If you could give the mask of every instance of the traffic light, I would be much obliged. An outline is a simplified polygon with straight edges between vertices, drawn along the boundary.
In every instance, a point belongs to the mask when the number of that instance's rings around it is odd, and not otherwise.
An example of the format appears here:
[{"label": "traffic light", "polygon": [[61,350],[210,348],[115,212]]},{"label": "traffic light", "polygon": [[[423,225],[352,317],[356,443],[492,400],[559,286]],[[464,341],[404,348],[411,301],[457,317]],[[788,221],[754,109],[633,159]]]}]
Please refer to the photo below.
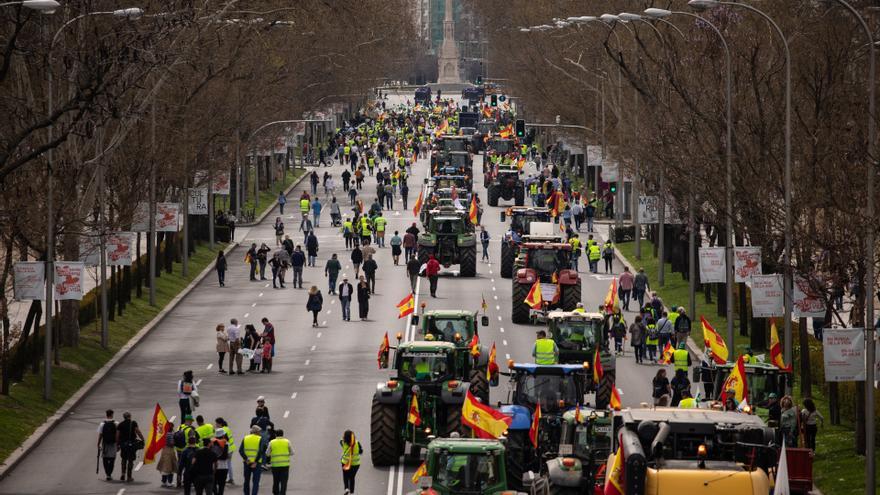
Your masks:
[{"label": "traffic light", "polygon": [[521,138],[525,137],[525,121],[521,119],[517,119],[515,122],[515,133],[516,137]]},{"label": "traffic light", "polygon": [[476,78],[476,85],[479,86],[483,84],[483,79],[482,75],[478,75]]},{"label": "traffic light", "polygon": [[490,106],[493,107],[497,107],[498,99],[496,94],[492,94],[490,98]]},{"label": "traffic light", "polygon": [[617,190],[617,182],[613,182],[611,183],[610,184],[610,191],[612,194],[616,194]]}]

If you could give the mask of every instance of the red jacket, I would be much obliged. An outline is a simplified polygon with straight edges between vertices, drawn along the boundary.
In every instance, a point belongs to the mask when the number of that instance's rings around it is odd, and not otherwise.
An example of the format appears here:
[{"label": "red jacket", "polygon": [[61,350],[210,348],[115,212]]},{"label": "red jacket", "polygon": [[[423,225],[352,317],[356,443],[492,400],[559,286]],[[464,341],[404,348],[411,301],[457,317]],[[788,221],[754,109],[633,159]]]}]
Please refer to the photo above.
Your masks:
[{"label": "red jacket", "polygon": [[426,264],[426,276],[433,276],[438,274],[440,270],[440,265],[436,258],[430,258]]}]

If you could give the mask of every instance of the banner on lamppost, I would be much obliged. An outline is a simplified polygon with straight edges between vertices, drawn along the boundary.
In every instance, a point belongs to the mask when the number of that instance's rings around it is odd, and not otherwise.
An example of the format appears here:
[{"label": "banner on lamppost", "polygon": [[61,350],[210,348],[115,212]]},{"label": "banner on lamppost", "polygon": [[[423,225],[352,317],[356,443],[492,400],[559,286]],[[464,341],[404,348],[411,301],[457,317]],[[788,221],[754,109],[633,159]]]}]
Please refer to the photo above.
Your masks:
[{"label": "banner on lamppost", "polygon": [[80,235],[80,239],[79,260],[87,265],[92,266],[100,265],[100,238],[98,233],[89,232]]},{"label": "banner on lamppost", "polygon": [[179,203],[156,203],[155,228],[157,232],[177,232],[179,229],[179,218],[180,210]]},{"label": "banner on lamppost", "polygon": [[189,189],[188,213],[191,215],[208,215],[208,190],[206,186],[202,188],[193,188]]},{"label": "banner on lamppost", "polygon": [[216,172],[213,174],[211,183],[212,187],[213,194],[222,195],[230,195],[230,175],[228,171],[223,172]]},{"label": "banner on lamppost", "polygon": [[780,317],[784,315],[784,308],[782,284],[782,276],[778,274],[771,274],[767,275],[753,275],[750,280],[751,286],[751,296],[753,317],[759,318],[774,317]]},{"label": "banner on lamppost", "polygon": [[608,159],[608,156],[602,163],[601,179],[605,182],[615,182],[619,180],[619,163],[615,160]]},{"label": "banner on lamppost", "polygon": [[56,261],[54,265],[55,272],[54,277],[55,290],[54,292],[56,300],[81,300],[83,296],[83,280],[85,272],[85,267],[84,263],[80,262]]},{"label": "banner on lamppost", "polygon": [[702,247],[698,249],[699,256],[700,278],[701,283],[722,283],[726,282],[726,270],[725,247]]},{"label": "banner on lamppost", "polygon": [[808,280],[795,276],[794,281],[792,299],[793,315],[798,318],[815,317],[824,317],[826,310],[825,304],[821,297],[814,291],[810,285]]},{"label": "banner on lamppost", "polygon": [[823,332],[823,357],[825,373],[825,382],[832,382],[861,381],[865,380],[866,371],[865,364],[865,347],[864,328],[826,328]]},{"label": "banner on lamppost", "polygon": [[136,232],[149,232],[149,204],[146,202],[140,202],[135,207],[132,216],[131,231]]},{"label": "banner on lamppost", "polygon": [[[659,209],[660,202],[658,196],[639,196],[638,207],[638,217],[640,225],[658,224],[660,220]],[[665,202],[665,211],[664,224],[677,224],[682,223],[675,213],[669,201]]]},{"label": "banner on lamppost", "polygon": [[132,255],[132,249],[134,242],[134,233],[130,232],[117,232],[108,235],[105,246],[107,260],[107,264],[111,266],[128,266],[132,265],[133,256]]},{"label": "banner on lamppost", "polygon": [[745,247],[734,247],[733,253],[734,261],[734,282],[741,283],[749,282],[753,275],[759,275],[762,273],[761,264],[761,247],[743,246]]},{"label": "banner on lamppost", "polygon": [[14,299],[18,301],[31,300],[45,300],[45,262],[25,262],[15,262],[13,266]]},{"label": "banner on lamppost", "polygon": [[593,145],[587,145],[587,154],[588,166],[602,166],[603,162],[601,150],[601,146]]}]

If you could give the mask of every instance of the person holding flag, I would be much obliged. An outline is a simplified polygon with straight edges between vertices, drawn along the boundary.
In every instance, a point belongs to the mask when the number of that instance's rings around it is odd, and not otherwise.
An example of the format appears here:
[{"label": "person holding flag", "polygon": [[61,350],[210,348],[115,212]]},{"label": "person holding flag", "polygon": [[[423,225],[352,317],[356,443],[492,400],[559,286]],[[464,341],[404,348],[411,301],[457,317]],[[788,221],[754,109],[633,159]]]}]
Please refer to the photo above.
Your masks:
[{"label": "person holding flag", "polygon": [[469,207],[468,214],[468,218],[472,225],[478,225],[478,206],[476,201],[476,197],[477,196],[473,195]]},{"label": "person holding flag", "polygon": [[351,430],[346,430],[340,442],[342,453],[340,461],[342,466],[342,471],[345,494],[355,494],[355,478],[360,465],[360,456],[363,452],[363,448]]},{"label": "person holding flag", "polygon": [[382,341],[378,352],[377,359],[379,369],[387,368],[389,355],[390,345],[388,335],[388,333],[386,332]]},{"label": "person holding flag", "polygon": [[744,357],[741,355],[722,386],[721,395],[721,402],[726,403],[729,398],[734,400],[738,406],[742,407],[743,400],[747,402],[748,394],[748,384],[746,378],[746,374],[744,366]]},{"label": "person holding flag", "polygon": [[497,377],[499,372],[500,371],[496,361],[497,354],[495,341],[490,350],[487,366],[487,379],[490,383],[495,377]]},{"label": "person holding flag", "polygon": [[[716,364],[726,364],[729,354],[724,340],[702,315],[700,318],[703,332],[705,348],[710,351],[711,357]],[[775,329],[771,319],[771,330]],[[772,336],[771,338],[771,356],[772,354]]]}]

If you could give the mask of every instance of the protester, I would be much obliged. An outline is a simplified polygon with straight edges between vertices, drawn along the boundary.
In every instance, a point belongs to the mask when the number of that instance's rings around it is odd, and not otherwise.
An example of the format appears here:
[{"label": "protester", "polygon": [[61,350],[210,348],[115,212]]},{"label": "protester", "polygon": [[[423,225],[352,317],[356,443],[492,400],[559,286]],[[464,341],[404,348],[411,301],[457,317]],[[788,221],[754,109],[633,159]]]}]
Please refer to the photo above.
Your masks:
[{"label": "protester", "polygon": [[144,437],[140,430],[136,421],[132,420],[130,412],[123,412],[123,421],[118,424],[116,430],[116,443],[119,449],[121,460],[122,462],[121,467],[122,475],[121,480],[131,482],[133,481],[132,475],[134,466],[134,462],[137,456],[137,450],[143,449],[144,443]]},{"label": "protester", "polygon": [[652,381],[653,391],[652,396],[654,400],[654,405],[662,407],[669,405],[671,393],[671,387],[668,379],[666,376],[666,369],[660,367]]},{"label": "protester", "polygon": [[[106,413],[106,418],[100,425],[98,429],[98,440],[97,447],[102,458],[103,466],[107,481],[111,481],[118,449],[116,441],[117,423],[113,420],[114,410],[107,409]],[[124,479],[124,474],[121,479]]]},{"label": "protester", "polygon": [[618,281],[620,293],[620,302],[622,305],[624,311],[629,311],[630,299],[633,289],[634,278],[628,266],[624,266],[624,272],[619,276]]},{"label": "protester", "polygon": [[320,290],[314,284],[309,290],[308,300],[306,306],[307,311],[313,312],[313,320],[312,327],[318,327],[318,315],[322,309],[323,301],[323,297]]},{"label": "protester", "polygon": [[177,471],[178,461],[174,445],[174,423],[169,421],[165,425],[165,444],[160,452],[160,456],[156,468],[161,473],[161,482],[163,488],[174,488],[173,480],[175,471]]},{"label": "protester", "polygon": [[350,313],[351,301],[353,293],[353,287],[348,281],[348,277],[343,277],[343,280],[338,289],[338,294],[340,301],[342,313],[343,321],[350,321]]},{"label": "protester", "polygon": [[803,427],[805,443],[805,447],[811,449],[814,453],[816,450],[816,438],[818,430],[818,424],[821,423],[824,425],[824,418],[817,409],[814,402],[811,398],[806,398],[802,401],[804,407],[801,412],[801,423]]},{"label": "protester", "polygon": [[219,285],[221,287],[225,287],[225,274],[228,266],[226,258],[224,253],[221,249],[218,253],[215,263],[215,268],[217,272]]},{"label": "protester", "polygon": [[629,330],[630,338],[630,343],[634,350],[635,360],[637,364],[641,364],[643,361],[644,351],[644,347],[646,340],[646,334],[647,332],[641,316],[636,316],[634,322],[630,326]]},{"label": "protester", "polygon": [[376,280],[376,273],[378,266],[372,255],[367,255],[363,263],[363,268],[364,274],[368,283],[370,287],[370,292],[375,294]]},{"label": "protester", "polygon": [[364,276],[361,276],[357,288],[357,298],[359,310],[359,316],[362,321],[366,321],[368,316],[370,293],[369,286]]},{"label": "protester", "polygon": [[338,259],[338,254],[333,253],[330,260],[328,260],[325,266],[325,274],[328,278],[329,294],[336,295],[336,284],[339,272],[342,270],[342,266]]},{"label": "protester", "polygon": [[177,382],[177,392],[179,401],[180,413],[180,417],[184,417],[192,414],[192,406],[191,401],[195,401],[194,397],[198,397],[198,391],[197,386],[193,380],[193,371],[188,370],[183,373],[183,378]]},{"label": "protester", "polygon": [[426,264],[425,273],[429,280],[431,297],[436,298],[436,294],[439,276],[440,266],[439,261],[431,254]]}]

